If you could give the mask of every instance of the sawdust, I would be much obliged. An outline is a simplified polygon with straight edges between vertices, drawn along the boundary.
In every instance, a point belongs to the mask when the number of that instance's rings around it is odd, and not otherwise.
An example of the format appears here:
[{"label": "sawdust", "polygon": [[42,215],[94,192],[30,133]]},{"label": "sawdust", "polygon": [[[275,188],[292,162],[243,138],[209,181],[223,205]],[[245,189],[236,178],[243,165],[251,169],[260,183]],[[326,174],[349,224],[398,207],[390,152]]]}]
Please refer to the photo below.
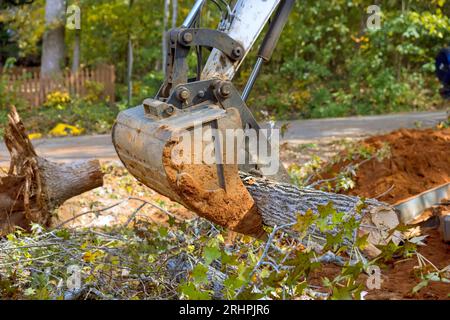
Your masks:
[{"label": "sawdust", "polygon": [[[440,130],[428,129],[424,130],[410,129],[403,129],[384,135],[376,136],[366,139],[361,143],[379,149],[387,142],[391,151],[391,156],[381,161],[375,158],[363,164],[358,168],[355,180],[356,187],[346,193],[350,194],[373,198],[382,195],[378,200],[393,204],[399,201],[450,181],[450,128]],[[348,165],[349,161],[342,161],[332,166],[331,171],[327,174],[330,177],[341,171]]]}]

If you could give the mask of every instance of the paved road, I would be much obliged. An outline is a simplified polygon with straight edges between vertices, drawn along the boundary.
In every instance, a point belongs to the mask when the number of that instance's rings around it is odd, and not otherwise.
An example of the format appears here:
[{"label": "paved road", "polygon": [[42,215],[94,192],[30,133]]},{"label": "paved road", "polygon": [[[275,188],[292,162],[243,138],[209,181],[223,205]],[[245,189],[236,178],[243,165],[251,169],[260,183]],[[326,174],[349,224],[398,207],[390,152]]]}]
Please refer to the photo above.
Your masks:
[{"label": "paved road", "polygon": [[[433,126],[442,120],[446,118],[446,112],[436,112],[409,113],[389,115],[356,117],[328,119],[306,120],[289,121],[288,129],[284,136],[284,140],[295,141],[305,141],[322,138],[357,136],[373,134],[390,131],[401,128],[414,128],[419,122],[423,128]],[[109,135],[97,135],[93,136],[88,136],[32,140],[38,153],[50,160],[63,162],[80,159],[98,158],[102,160],[118,160]],[[6,165],[9,160],[9,155],[3,143],[0,143],[0,165]],[[282,121],[277,125],[282,125]]]},{"label": "paved road", "polygon": [[308,140],[329,137],[342,137],[368,135],[392,131],[401,128],[414,128],[419,124],[423,127],[431,127],[435,125],[446,118],[446,111],[440,112],[405,113],[389,115],[373,116],[367,116],[343,118],[318,119],[310,120],[299,120],[291,122],[284,137],[285,140]]}]

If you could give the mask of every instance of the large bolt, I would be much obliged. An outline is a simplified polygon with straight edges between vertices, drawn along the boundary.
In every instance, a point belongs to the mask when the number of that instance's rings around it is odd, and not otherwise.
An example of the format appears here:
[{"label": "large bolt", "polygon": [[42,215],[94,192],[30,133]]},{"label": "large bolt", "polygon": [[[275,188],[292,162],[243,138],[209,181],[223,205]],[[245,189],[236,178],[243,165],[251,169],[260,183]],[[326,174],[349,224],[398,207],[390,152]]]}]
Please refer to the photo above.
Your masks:
[{"label": "large bolt", "polygon": [[237,59],[241,57],[242,55],[242,48],[238,46],[234,48],[233,47],[232,53],[233,57]]},{"label": "large bolt", "polygon": [[193,41],[193,37],[192,33],[188,32],[185,32],[182,37],[182,38],[185,43],[189,43]]},{"label": "large bolt", "polygon": [[175,110],[174,106],[170,105],[165,109],[166,114],[169,115],[169,116],[174,114]]},{"label": "large bolt", "polygon": [[220,87],[219,92],[222,97],[227,97],[232,93],[232,89],[230,84],[228,83],[223,83]]},{"label": "large bolt", "polygon": [[184,87],[182,87],[177,90],[177,98],[182,101],[185,101],[189,99],[190,97],[190,91]]}]

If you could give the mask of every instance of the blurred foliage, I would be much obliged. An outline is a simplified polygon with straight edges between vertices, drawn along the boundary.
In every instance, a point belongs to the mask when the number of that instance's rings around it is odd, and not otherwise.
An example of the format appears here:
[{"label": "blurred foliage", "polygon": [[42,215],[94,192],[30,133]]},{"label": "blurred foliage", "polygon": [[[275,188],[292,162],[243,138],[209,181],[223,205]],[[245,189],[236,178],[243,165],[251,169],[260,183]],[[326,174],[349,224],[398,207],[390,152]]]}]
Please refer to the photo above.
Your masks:
[{"label": "blurred foliage", "polygon": [[[114,107],[110,107],[106,102],[93,102],[86,98],[74,98],[65,103],[56,103],[54,100],[46,103],[46,107],[40,108],[29,108],[21,110],[20,113],[24,121],[26,127],[29,132],[38,132],[47,135],[77,135],[83,133],[109,133],[118,110]],[[54,93],[57,95],[64,96],[60,93]]]},{"label": "blurred foliage", "polygon": [[[298,2],[270,65],[264,68],[265,74],[257,85],[251,104],[257,104],[264,110],[283,118],[296,117],[324,117],[363,114],[373,114],[429,108],[443,103],[438,95],[439,85],[434,76],[434,59],[438,51],[450,43],[450,3],[443,1],[378,1],[382,11],[381,28],[377,30],[366,30],[366,9],[373,1],[311,1]],[[247,66],[241,74],[245,80]]]},{"label": "blurred foliage", "polygon": [[[324,1],[307,0],[297,1],[293,12],[270,64],[265,65],[261,76],[248,103],[260,118],[282,118],[280,119],[342,116],[440,108],[444,103],[438,93],[439,84],[434,76],[434,58],[438,50],[450,44],[450,2],[445,0],[420,1],[416,0],[388,0],[378,1],[381,11],[381,29],[371,31],[365,27],[369,15],[366,8],[374,3],[368,0],[340,0]],[[117,101],[126,101],[126,67],[128,38],[132,38],[134,55],[133,80],[133,103],[140,103],[142,99],[155,94],[163,79],[161,50],[163,21],[163,0],[136,0],[130,8],[128,0],[72,0],[67,3],[81,6],[81,59],[83,65],[93,65],[101,63],[115,64],[117,68]],[[0,11],[0,22],[7,26],[20,50],[16,53],[19,61],[29,61],[31,56],[39,56],[44,26],[44,0],[36,0],[33,4]],[[217,24],[220,14],[212,2],[208,2],[203,13],[202,25],[213,28]],[[236,78],[237,87],[242,88],[250,72],[257,53],[256,47],[250,54]],[[178,25],[182,21],[194,1],[179,2]],[[75,31],[66,29],[68,62],[71,60]]]},{"label": "blurred foliage", "polygon": [[[26,102],[14,96],[10,97],[7,95],[3,97],[4,104],[0,104],[0,119],[1,123],[6,123],[9,110],[7,106],[12,105],[16,106],[24,122],[25,126],[33,139],[40,138],[48,135],[55,136],[78,135],[84,133],[109,133],[112,125],[118,112],[117,106],[110,106],[107,101],[99,101],[97,95],[94,101],[92,95],[89,94],[85,97],[71,97],[65,92],[56,91],[47,95],[47,100],[41,108],[35,108],[28,106]],[[0,95],[1,97],[2,82],[0,77]],[[0,132],[0,137],[3,136],[3,128]]]}]

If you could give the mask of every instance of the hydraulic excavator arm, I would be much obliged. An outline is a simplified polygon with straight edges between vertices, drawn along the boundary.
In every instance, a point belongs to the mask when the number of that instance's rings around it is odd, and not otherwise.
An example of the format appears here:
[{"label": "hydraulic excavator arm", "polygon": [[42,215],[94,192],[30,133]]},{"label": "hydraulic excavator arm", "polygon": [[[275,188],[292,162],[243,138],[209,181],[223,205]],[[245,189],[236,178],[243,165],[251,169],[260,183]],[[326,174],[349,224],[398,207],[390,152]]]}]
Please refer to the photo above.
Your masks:
[{"label": "hydraulic excavator arm", "polygon": [[[238,0],[232,10],[225,0],[213,0],[223,9],[222,19],[217,30],[200,28],[199,23],[205,0],[197,0],[181,27],[170,30],[167,36],[166,76],[164,82],[156,96],[145,100],[143,104],[120,113],[113,129],[113,143],[120,158],[131,174],[146,185],[192,210],[201,216],[234,231],[255,236],[263,235],[262,221],[254,201],[240,179],[239,170],[265,175],[277,180],[287,180],[287,174],[282,165],[274,166],[274,160],[279,164],[274,139],[259,126],[246,104],[247,99],[263,63],[269,60],[296,0]],[[239,67],[269,20],[271,21],[258,55],[258,60],[242,94],[230,83]],[[197,76],[190,80],[187,58],[193,48],[197,54]],[[210,48],[211,52],[203,68],[202,48]],[[267,158],[262,156],[262,149],[272,152]]]}]

